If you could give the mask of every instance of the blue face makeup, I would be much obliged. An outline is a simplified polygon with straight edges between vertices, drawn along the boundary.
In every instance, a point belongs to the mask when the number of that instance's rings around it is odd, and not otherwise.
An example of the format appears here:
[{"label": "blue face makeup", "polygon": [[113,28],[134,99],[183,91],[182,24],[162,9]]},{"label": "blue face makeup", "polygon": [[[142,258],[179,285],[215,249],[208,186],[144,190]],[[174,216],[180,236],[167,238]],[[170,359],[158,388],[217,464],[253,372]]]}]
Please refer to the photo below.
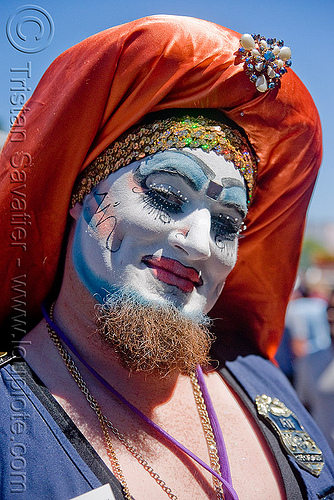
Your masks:
[{"label": "blue face makeup", "polygon": [[[94,271],[94,266],[87,265],[87,258],[82,250],[84,244],[83,235],[86,234],[85,219],[80,217],[77,222],[77,226],[74,235],[72,251],[73,263],[75,269],[80,279],[85,286],[96,299],[101,302],[110,287],[107,279],[103,279],[103,277]],[[95,256],[91,256],[92,260]]]},{"label": "blue face makeup", "polygon": [[230,187],[224,188],[221,196],[219,199],[219,201],[226,205],[233,206],[237,208],[241,212],[244,217],[247,213],[247,198],[245,189],[240,187]]},{"label": "blue face makeup", "polygon": [[201,159],[191,153],[183,150],[182,152],[174,151],[167,151],[158,153],[151,157],[146,158],[139,166],[134,175],[135,179],[141,183],[152,173],[161,172],[180,175],[187,184],[196,191],[201,190],[207,183],[206,196],[222,204],[235,207],[244,217],[247,212],[247,196],[244,184],[236,179],[230,178],[223,178],[218,183],[215,174]]},{"label": "blue face makeup", "polygon": [[[157,153],[154,156],[144,159],[133,176],[140,182],[151,174],[158,172],[163,172],[171,174],[179,174],[195,191],[199,191],[208,181],[214,174],[203,162],[195,157],[195,156],[175,151],[166,151]],[[199,163],[203,164],[199,169]],[[207,168],[204,170],[203,166]]]},{"label": "blue face makeup", "polygon": [[[98,271],[102,264],[96,266],[96,261],[101,260],[102,256],[101,247],[96,246],[93,248],[89,248],[89,243],[95,241],[91,234],[98,234],[98,226],[104,223],[108,224],[108,229],[112,235],[116,225],[116,218],[111,213],[111,204],[104,202],[108,192],[97,192],[98,186],[85,199],[83,203],[82,216],[77,221],[77,226],[74,234],[72,251],[73,263],[75,269],[81,281],[90,292],[100,302],[103,300],[110,289],[110,282],[107,275],[99,272]],[[93,224],[92,219],[97,214],[97,222]]]}]

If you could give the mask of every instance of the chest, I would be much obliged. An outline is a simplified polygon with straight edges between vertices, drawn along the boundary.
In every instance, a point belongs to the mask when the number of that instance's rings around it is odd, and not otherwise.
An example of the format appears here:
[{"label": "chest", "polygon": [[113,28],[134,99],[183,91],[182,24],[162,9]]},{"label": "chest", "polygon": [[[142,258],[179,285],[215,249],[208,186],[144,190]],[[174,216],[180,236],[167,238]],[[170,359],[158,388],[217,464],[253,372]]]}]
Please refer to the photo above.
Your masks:
[{"label": "chest", "polygon": [[[179,499],[209,498],[213,499],[217,497],[211,474],[206,471],[141,422],[116,407],[108,407],[105,412],[124,438],[123,442],[109,429],[110,440],[119,466],[131,492],[136,500],[151,498],[162,499],[167,498],[165,489],[171,490]],[[279,472],[274,459],[262,435],[252,417],[238,397],[217,373],[206,377],[207,386],[224,436],[234,488],[238,494],[240,500],[245,499],[249,500],[267,497],[269,490],[271,500],[285,498]],[[193,394],[189,387],[182,387],[176,389],[168,402],[156,411],[156,419],[161,427],[208,464],[210,464],[209,450],[203,426]],[[76,406],[65,401],[59,401],[109,468],[117,475],[117,462],[110,460],[110,451],[98,420],[93,410],[83,403]],[[147,470],[152,467],[151,475]]]}]

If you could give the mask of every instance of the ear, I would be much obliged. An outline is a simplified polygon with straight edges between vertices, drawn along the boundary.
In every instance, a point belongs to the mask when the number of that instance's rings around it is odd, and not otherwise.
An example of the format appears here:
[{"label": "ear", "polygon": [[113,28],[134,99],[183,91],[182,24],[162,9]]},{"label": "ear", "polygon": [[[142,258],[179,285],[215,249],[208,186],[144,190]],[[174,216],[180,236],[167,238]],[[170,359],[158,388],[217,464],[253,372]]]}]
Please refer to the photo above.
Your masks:
[{"label": "ear", "polygon": [[69,213],[73,219],[77,221],[79,218],[81,214],[83,207],[83,205],[79,202],[77,202],[69,211]]}]

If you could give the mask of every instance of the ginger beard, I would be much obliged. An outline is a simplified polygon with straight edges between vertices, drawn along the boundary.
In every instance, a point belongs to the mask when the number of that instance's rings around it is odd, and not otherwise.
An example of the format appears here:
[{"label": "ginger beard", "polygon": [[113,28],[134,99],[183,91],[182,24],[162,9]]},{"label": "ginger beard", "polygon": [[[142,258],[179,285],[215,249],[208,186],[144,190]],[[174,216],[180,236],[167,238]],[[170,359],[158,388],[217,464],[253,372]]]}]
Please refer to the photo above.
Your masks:
[{"label": "ginger beard", "polygon": [[132,372],[156,373],[163,377],[174,371],[187,376],[195,369],[197,364],[204,365],[208,364],[210,360],[209,353],[214,337],[207,328],[210,322],[209,317],[202,315],[196,319],[192,319],[179,310],[171,302],[167,305],[151,304],[134,297],[131,293],[124,290],[111,295],[102,305],[96,306],[98,332],[105,343],[112,348],[118,357],[123,367]]}]

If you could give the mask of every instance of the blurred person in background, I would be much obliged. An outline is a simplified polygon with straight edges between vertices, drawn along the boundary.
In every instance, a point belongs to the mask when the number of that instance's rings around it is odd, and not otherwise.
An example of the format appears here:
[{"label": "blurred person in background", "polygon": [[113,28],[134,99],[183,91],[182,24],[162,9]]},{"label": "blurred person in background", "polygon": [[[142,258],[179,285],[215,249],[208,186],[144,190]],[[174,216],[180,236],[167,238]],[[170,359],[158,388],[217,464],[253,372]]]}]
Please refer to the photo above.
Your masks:
[{"label": "blurred person in background", "polygon": [[330,329],[330,332],[332,344],[333,344],[334,338],[334,289],[333,289],[330,294],[328,301],[327,312],[327,317]]},{"label": "blurred person in background", "polygon": [[331,342],[331,346],[326,352],[326,360],[324,357],[322,365],[318,368],[322,370],[317,381],[315,394],[316,402],[313,411],[313,415],[328,441],[333,451],[334,451],[334,290],[332,290],[328,299],[327,314],[328,323],[330,328]]},{"label": "blurred person in background", "polygon": [[315,295],[309,285],[303,283],[296,291],[293,298],[288,305],[286,317],[286,328],[289,332],[291,348],[293,356],[293,383],[300,399],[325,432],[333,419],[334,406],[330,412],[323,410],[329,403],[326,399],[326,391],[323,391],[320,403],[320,387],[322,386],[325,369],[330,363],[333,356],[329,322],[327,318],[327,301]]}]

